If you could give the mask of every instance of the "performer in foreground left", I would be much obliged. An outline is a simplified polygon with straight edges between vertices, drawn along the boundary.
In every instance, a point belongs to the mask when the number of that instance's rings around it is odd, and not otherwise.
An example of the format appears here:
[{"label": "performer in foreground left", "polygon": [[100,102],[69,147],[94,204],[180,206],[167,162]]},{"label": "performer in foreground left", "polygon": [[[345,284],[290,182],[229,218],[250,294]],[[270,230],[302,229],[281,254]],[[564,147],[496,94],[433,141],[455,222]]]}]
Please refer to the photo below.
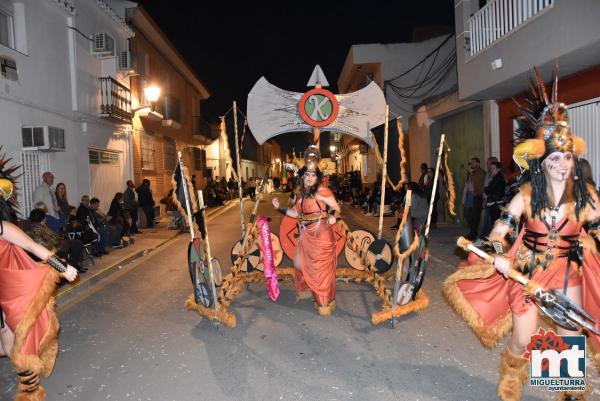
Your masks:
[{"label": "performer in foreground left", "polygon": [[[40,376],[48,377],[53,369],[58,350],[57,338],[59,325],[52,296],[61,277],[73,282],[77,275],[77,270],[73,267],[65,264],[44,247],[36,243],[15,225],[11,221],[13,214],[10,202],[14,186],[10,179],[0,178],[0,347],[0,356],[8,356],[16,370],[19,382],[15,401],[42,401],[46,399],[44,390],[40,383]],[[34,255],[45,263],[35,262],[26,252]],[[0,160],[0,177],[6,176],[1,171],[6,162]]]},{"label": "performer in foreground left", "polygon": [[301,178],[300,183],[296,191],[295,202],[291,208],[283,208],[276,197],[272,202],[275,208],[287,216],[298,219],[300,235],[297,245],[294,260],[297,300],[313,297],[315,303],[315,307],[321,315],[330,315],[335,309],[337,256],[336,249],[336,241],[333,227],[340,212],[340,208],[332,192],[321,184],[322,174],[318,167],[320,157],[319,150],[314,146],[310,146],[305,153],[305,164],[306,170]]}]

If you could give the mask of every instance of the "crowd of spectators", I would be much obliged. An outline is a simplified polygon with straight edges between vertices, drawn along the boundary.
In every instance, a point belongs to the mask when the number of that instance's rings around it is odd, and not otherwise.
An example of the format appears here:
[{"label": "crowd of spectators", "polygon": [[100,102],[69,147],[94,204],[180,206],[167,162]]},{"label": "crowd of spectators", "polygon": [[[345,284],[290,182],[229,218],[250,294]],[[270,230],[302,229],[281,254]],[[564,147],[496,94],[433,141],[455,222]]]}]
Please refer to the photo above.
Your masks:
[{"label": "crowd of spectators", "polygon": [[138,209],[142,210],[145,216],[148,228],[153,227],[155,223],[154,208],[155,204],[149,180],[145,179],[137,189],[132,180],[128,180],[124,192],[116,192],[107,211],[100,210],[100,199],[83,194],[77,207],[70,204],[66,185],[60,181],[53,189],[54,175],[50,172],[45,172],[42,176],[42,182],[34,192],[34,207],[27,219],[20,223],[23,230],[33,238],[65,259],[82,274],[87,270],[82,264],[85,251],[91,257],[100,257],[111,250],[125,247],[134,242],[134,235],[142,233],[138,228]]}]

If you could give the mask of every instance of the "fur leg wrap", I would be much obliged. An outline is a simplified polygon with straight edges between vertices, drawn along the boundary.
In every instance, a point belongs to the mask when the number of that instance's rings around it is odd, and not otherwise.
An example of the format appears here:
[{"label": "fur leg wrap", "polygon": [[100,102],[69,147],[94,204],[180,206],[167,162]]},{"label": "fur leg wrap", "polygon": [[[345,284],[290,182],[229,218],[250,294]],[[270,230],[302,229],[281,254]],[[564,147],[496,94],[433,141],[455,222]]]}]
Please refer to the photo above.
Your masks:
[{"label": "fur leg wrap", "polygon": [[17,393],[15,397],[15,401],[41,401],[46,399],[45,392],[43,388],[40,384],[40,373],[34,372],[27,370],[25,370],[17,373],[19,380],[18,386]]},{"label": "fur leg wrap", "polygon": [[[58,350],[57,338],[59,329],[59,323],[55,311],[55,304],[52,297],[59,279],[59,273],[51,268],[42,281],[41,285],[35,297],[27,308],[15,330],[15,340],[10,358],[11,362],[18,374],[19,380],[15,401],[42,401],[46,399],[46,394],[40,383],[40,378],[49,376],[53,370]],[[38,355],[31,355],[20,352],[38,317],[45,310],[48,316],[48,327],[38,346]]]},{"label": "fur leg wrap", "polygon": [[502,352],[501,356],[500,371],[500,378],[498,383],[497,394],[502,401],[519,401],[521,398],[522,387],[528,376],[528,360],[519,356],[512,355],[506,347]]}]

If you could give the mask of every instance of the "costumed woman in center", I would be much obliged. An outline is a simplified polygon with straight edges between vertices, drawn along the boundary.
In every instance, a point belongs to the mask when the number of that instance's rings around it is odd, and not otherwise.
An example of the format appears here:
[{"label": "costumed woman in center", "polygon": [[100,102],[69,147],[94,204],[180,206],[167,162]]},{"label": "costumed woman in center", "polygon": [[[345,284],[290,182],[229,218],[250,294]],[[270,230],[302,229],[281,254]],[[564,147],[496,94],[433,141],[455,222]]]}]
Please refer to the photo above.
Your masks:
[{"label": "costumed woman in center", "polygon": [[[447,300],[474,331],[484,345],[493,348],[512,327],[512,335],[501,355],[500,372],[497,393],[502,401],[517,401],[521,399],[522,386],[527,379],[529,361],[523,357],[527,345],[539,327],[539,311],[535,304],[527,295],[523,286],[506,278],[509,269],[515,269],[547,289],[559,290],[595,318],[600,318],[600,260],[596,243],[600,235],[600,204],[595,190],[585,182],[578,158],[585,151],[585,142],[570,131],[566,105],[557,102],[557,78],[554,79],[551,99],[548,94],[536,69],[536,82],[531,84],[532,92],[527,109],[516,103],[523,116],[519,119],[518,144],[515,148],[513,158],[525,171],[524,182],[495,225],[489,237],[490,244],[496,252],[494,266],[484,263],[474,254],[469,254],[469,260],[445,281],[443,291]],[[560,392],[558,400],[584,400],[584,392]],[[523,226],[510,250],[504,237],[516,230],[522,219]],[[595,352],[600,351],[600,337],[587,332]],[[558,326],[557,335],[577,335],[578,333]],[[598,365],[600,355],[595,354],[594,359]]]},{"label": "costumed woman in center", "polygon": [[298,300],[312,297],[315,302],[315,307],[321,315],[330,315],[335,308],[337,255],[336,250],[336,240],[333,226],[339,216],[340,208],[331,190],[321,184],[322,174],[318,166],[320,159],[320,152],[316,146],[312,145],[305,151],[305,170],[296,189],[294,206],[287,208],[282,207],[277,198],[272,199],[274,207],[287,216],[297,219],[300,233],[294,258],[295,276],[295,286]]},{"label": "costumed woman in center", "polygon": [[[14,186],[11,175],[16,168],[5,169],[6,161],[0,159],[0,352],[0,356],[8,356],[18,375],[18,386],[14,401],[45,401],[45,393],[40,383],[40,378],[49,376],[53,369],[58,350],[57,338],[59,325],[52,296],[61,277],[73,282],[77,275],[77,270],[72,266],[65,264],[44,247],[36,243],[13,223],[15,215],[12,208],[16,197],[13,192]],[[37,263],[27,253],[28,252],[46,263]]]}]

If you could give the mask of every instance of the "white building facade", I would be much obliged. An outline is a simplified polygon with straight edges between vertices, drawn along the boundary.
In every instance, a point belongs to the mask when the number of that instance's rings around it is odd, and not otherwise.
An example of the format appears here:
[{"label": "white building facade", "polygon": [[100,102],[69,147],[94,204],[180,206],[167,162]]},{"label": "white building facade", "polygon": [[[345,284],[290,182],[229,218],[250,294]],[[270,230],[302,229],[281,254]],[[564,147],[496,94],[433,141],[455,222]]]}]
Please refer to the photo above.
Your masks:
[{"label": "white building facade", "polygon": [[[124,190],[126,180],[132,176],[130,132],[131,128],[131,103],[127,60],[128,40],[134,34],[115,9],[123,11],[128,7],[135,7],[135,3],[123,1],[106,2],[98,0],[58,1],[50,0],[0,0],[0,63],[2,67],[0,78],[0,118],[2,125],[0,140],[4,152],[16,162],[22,164],[23,176],[19,179],[21,211],[21,217],[25,218],[33,205],[32,193],[41,182],[41,173],[51,171],[55,177],[55,183],[66,183],[69,203],[77,207],[81,196],[85,194],[100,198],[102,208],[106,210],[115,192]],[[119,55],[124,62],[119,65]]]}]

